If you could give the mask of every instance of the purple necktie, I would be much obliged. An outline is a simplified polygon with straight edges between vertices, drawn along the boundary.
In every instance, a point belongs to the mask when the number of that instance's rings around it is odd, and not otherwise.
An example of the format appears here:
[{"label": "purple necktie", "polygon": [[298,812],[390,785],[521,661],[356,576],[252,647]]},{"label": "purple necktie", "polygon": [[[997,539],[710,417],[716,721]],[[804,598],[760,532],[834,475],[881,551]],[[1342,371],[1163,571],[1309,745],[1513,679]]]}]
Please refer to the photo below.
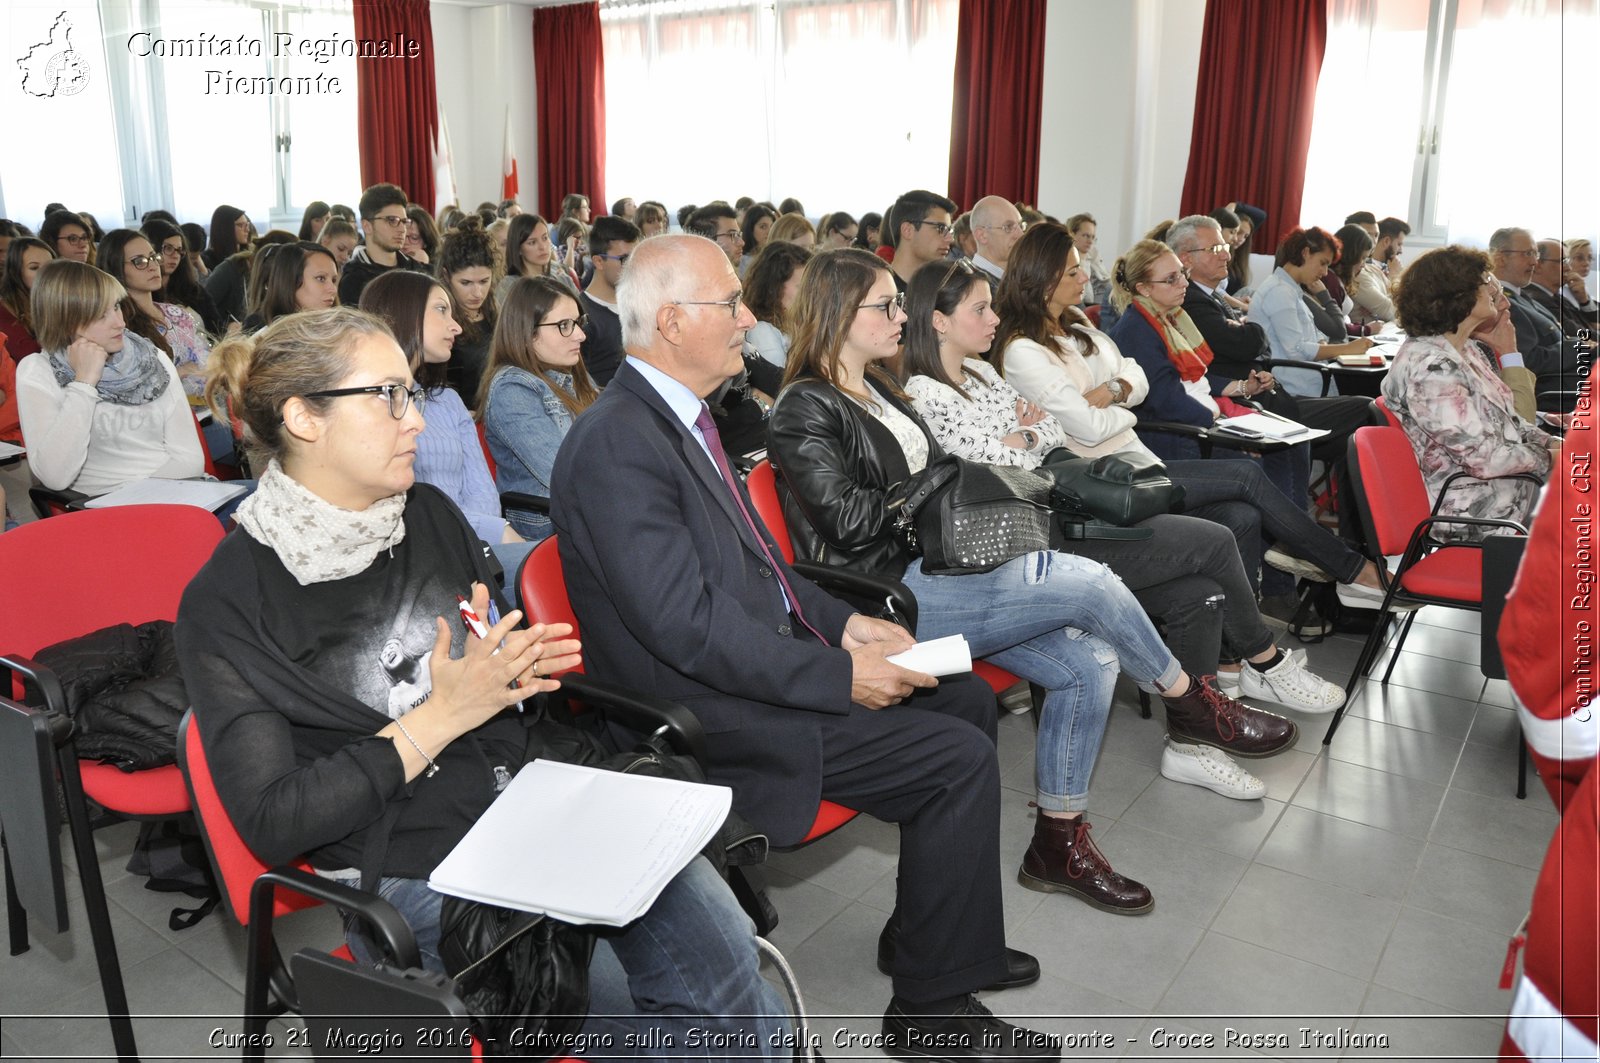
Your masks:
[{"label": "purple necktie", "polygon": [[769,566],[779,582],[794,617],[824,645],[829,643],[804,617],[798,599],[786,578],[783,567],[774,557],[758,524],[744,502],[743,494],[739,489],[721,442],[719,433],[709,408],[703,404],[694,426],[699,429],[721,478],[733,496],[736,506],[759,546]]}]

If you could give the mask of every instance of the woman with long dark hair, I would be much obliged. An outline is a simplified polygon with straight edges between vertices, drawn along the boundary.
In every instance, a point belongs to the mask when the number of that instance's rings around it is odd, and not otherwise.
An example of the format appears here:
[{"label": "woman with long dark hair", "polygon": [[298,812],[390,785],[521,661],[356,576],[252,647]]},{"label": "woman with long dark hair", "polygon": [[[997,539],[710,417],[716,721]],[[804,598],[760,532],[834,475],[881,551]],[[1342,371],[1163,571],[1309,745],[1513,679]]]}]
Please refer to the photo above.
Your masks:
[{"label": "woman with long dark hair", "polygon": [[756,254],[768,241],[772,227],[778,216],[776,210],[766,203],[757,203],[751,205],[745,212],[740,223],[740,229],[743,243],[742,256],[737,267],[741,278],[745,275]]},{"label": "woman with long dark hair", "polygon": [[446,234],[441,242],[436,263],[437,276],[450,296],[453,314],[462,331],[455,342],[447,373],[449,385],[467,403],[475,403],[479,394],[497,317],[497,305],[494,291],[498,259],[490,239],[475,220]]},{"label": "woman with long dark hair", "polygon": [[422,392],[416,403],[427,424],[418,436],[414,471],[418,480],[436,487],[457,504],[480,539],[494,551],[507,577],[507,590],[515,597],[515,575],[532,546],[502,517],[498,494],[487,466],[475,424],[459,395],[446,385],[447,369],[461,327],[453,316],[449,294],[440,283],[416,271],[392,270],[375,279],[363,290],[361,309],[382,319],[390,327]]},{"label": "woman with long dark hair", "polygon": [[252,271],[252,279],[259,279],[259,285],[253,285],[255,297],[243,329],[249,334],[258,331],[281,316],[311,310],[328,309],[338,305],[338,286],[339,270],[332,252],[318,242],[299,241],[263,248]]},{"label": "woman with long dark hair", "polygon": [[[599,397],[580,357],[586,319],[569,289],[548,277],[523,277],[515,281],[501,306],[478,402],[478,415],[497,466],[496,483],[501,492],[513,491],[548,497],[555,454],[575,418]],[[535,513],[513,513],[511,524],[530,541],[547,538],[553,531],[549,516]]]},{"label": "woman with long dark hair", "polygon": [[220,311],[195,274],[185,234],[180,226],[160,218],[149,218],[144,223],[141,230],[160,255],[163,284],[158,301],[186,307],[198,314],[206,331],[213,336],[220,336],[225,330],[226,324]]},{"label": "woman with long dark hair", "polygon": [[[1247,317],[1264,329],[1274,359],[1313,361],[1335,360],[1342,355],[1365,353],[1373,343],[1363,336],[1329,343],[1317,329],[1312,313],[1302,297],[1305,287],[1323,279],[1341,249],[1333,235],[1318,227],[1291,229],[1277,249],[1275,271],[1255,289]],[[1322,377],[1316,371],[1287,368],[1273,374],[1285,390],[1296,396],[1317,397],[1322,394]]]},{"label": "woman with long dark hair", "polygon": [[1298,728],[1282,717],[1250,709],[1220,695],[1207,680],[1190,675],[1167,650],[1132,594],[1098,562],[1045,550],[1014,558],[984,573],[929,575],[898,533],[889,499],[943,452],[881,364],[896,355],[906,315],[887,264],[870,253],[848,249],[818,254],[806,267],[794,313],[795,336],[781,394],[769,424],[770,453],[797,554],[902,580],[917,598],[919,639],[964,633],[974,656],[984,657],[1045,688],[1035,764],[1038,817],[1018,879],[1030,889],[1071,894],[1112,913],[1136,915],[1154,906],[1149,889],[1117,873],[1093,844],[1083,810],[1119,667],[1166,702],[1170,729],[1193,743],[1219,745],[1230,736],[1237,752],[1259,757],[1292,745]]},{"label": "woman with long dark hair", "polygon": [[323,227],[332,215],[330,206],[325,202],[318,200],[311,202],[305,209],[297,238],[302,241],[316,241]]},{"label": "woman with long dark hair", "polygon": [[224,204],[214,210],[210,223],[208,244],[202,255],[202,260],[208,270],[214,271],[223,261],[249,246],[251,231],[251,224],[246,212],[238,208]]},{"label": "woman with long dark hair", "polygon": [[575,297],[578,290],[574,278],[557,258],[555,246],[551,239],[549,223],[535,213],[524,213],[510,219],[504,257],[504,273],[496,288],[495,295],[498,304],[502,306],[516,277],[542,277],[554,280],[568,287]]},{"label": "woman with long dark hair", "polygon": [[41,349],[32,326],[31,295],[34,283],[40,270],[56,257],[49,244],[37,237],[15,237],[8,248],[0,276],[0,332],[5,335],[10,356],[19,362],[26,356]]}]

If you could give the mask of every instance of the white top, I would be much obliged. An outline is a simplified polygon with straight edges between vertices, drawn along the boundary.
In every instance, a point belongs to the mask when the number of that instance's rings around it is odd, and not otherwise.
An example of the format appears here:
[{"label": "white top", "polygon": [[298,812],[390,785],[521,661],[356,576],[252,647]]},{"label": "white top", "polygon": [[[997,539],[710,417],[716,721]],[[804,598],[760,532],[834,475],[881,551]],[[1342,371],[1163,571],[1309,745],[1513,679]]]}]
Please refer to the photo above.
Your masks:
[{"label": "white top", "polygon": [[1001,439],[1022,429],[1016,415],[1017,390],[982,359],[968,358],[962,364],[978,381],[969,379],[961,382],[969,398],[927,375],[914,375],[904,384],[907,394],[941,446],[950,453],[979,463],[1035,469],[1050,450],[1067,445],[1066,435],[1054,417],[1048,415],[1027,430],[1036,434],[1036,446],[1024,450],[1007,445]]},{"label": "white top", "polygon": [[886,399],[878,399],[869,403],[849,394],[850,398],[880,421],[894,436],[904,454],[909,472],[915,474],[927,467],[929,450],[927,437],[916,423]]},{"label": "white top", "polygon": [[[1002,358],[1005,375],[1017,392],[1052,415],[1066,433],[1066,446],[1079,456],[1096,457],[1129,449],[1145,450],[1133,431],[1137,418],[1129,406],[1137,406],[1148,395],[1148,381],[1142,368],[1132,359],[1122,355],[1110,338],[1097,330],[1078,325],[1075,332],[1092,340],[1093,350],[1083,356],[1059,337],[1053,351],[1027,339],[1015,339],[1005,347]],[[1120,404],[1099,408],[1089,405],[1083,395],[1114,378],[1121,378],[1131,389]]]},{"label": "white top", "polygon": [[32,473],[47,487],[100,495],[142,477],[186,478],[204,475],[204,458],[186,393],[171,362],[163,356],[160,360],[170,379],[168,388],[151,403],[135,407],[102,401],[94,387],[74,380],[64,388],[57,384],[46,352],[23,359],[16,370],[20,420]]}]

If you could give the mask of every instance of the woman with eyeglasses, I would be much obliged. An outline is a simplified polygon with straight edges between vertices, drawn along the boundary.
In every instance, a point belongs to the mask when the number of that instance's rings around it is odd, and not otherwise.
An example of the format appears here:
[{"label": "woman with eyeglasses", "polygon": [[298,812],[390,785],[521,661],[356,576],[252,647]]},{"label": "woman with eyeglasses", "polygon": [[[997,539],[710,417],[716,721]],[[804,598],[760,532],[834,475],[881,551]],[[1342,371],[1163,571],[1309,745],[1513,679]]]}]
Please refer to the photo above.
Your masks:
[{"label": "woman with eyeglasses", "polygon": [[58,259],[43,267],[34,283],[31,302],[33,320],[42,351],[21,361],[16,372],[20,417],[33,474],[47,487],[99,496],[143,477],[190,478],[204,474],[204,461],[193,417],[175,365],[156,345],[126,327],[122,306],[128,294],[119,280],[82,262]]},{"label": "woman with eyeglasses", "polygon": [[0,333],[4,334],[10,354],[17,362],[40,349],[32,324],[31,293],[38,274],[56,255],[45,241],[32,237],[15,237],[8,248],[0,276]]},{"label": "woman with eyeglasses", "polygon": [[[1077,304],[1086,281],[1070,233],[1061,225],[1046,223],[1031,227],[1013,249],[996,299],[1000,325],[988,359],[1022,396],[1054,416],[1066,434],[1066,449],[1083,458],[1125,452],[1147,457],[1155,456],[1135,432],[1139,408],[1152,387],[1141,364],[1123,353],[1109,336],[1090,325]],[[1185,490],[1183,513],[1221,523],[1233,533],[1246,574],[1253,583],[1266,555],[1273,563],[1340,580],[1340,600],[1369,607],[1383,598],[1376,569],[1281,493],[1253,461],[1166,460],[1168,476]],[[1333,712],[1344,702],[1343,690],[1306,670],[1299,659],[1274,647],[1229,640],[1226,663],[1219,664],[1218,681],[1223,692],[1269,701],[1309,713]],[[1140,247],[1167,249],[1154,242]]]},{"label": "woman with eyeglasses", "polygon": [[[988,278],[965,262],[924,265],[909,284],[902,367],[908,396],[942,448],[971,461],[1035,470],[1072,457],[1064,428],[1052,415],[1024,399],[986,360],[1000,322],[992,307]],[[1167,645],[1191,675],[1217,675],[1223,640],[1269,659],[1274,640],[1261,621],[1254,590],[1231,532],[1217,523],[1192,516],[1162,513],[1139,524],[1151,537],[1137,541],[1090,539],[1068,544],[1071,553],[1105,564],[1123,580],[1149,614],[1159,622]],[[1219,749],[1173,738],[1162,755],[1161,771],[1166,778],[1203,786],[1232,799],[1262,798],[1267,788]]]},{"label": "woman with eyeglasses", "polygon": [[198,315],[206,332],[213,336],[220,336],[226,328],[223,316],[195,274],[188,248],[187,239],[181,227],[161,218],[148,218],[140,228],[157,252],[161,261],[162,285],[157,301],[186,307]]},{"label": "woman with eyeglasses", "polygon": [[[495,483],[501,492],[515,491],[548,498],[555,455],[574,419],[599,397],[580,356],[586,321],[570,289],[547,277],[518,278],[500,309],[478,403],[478,416],[497,467]],[[554,532],[548,514],[513,512],[510,523],[528,540],[538,542]]]},{"label": "woman with eyeglasses", "polygon": [[860,228],[856,220],[848,212],[840,211],[824,217],[819,226],[819,238],[818,249],[823,250],[843,249],[855,245]]},{"label": "woman with eyeglasses", "polygon": [[[448,289],[422,272],[395,270],[380,275],[363,290],[361,309],[386,322],[405,356],[418,388],[411,396],[427,423],[416,439],[415,474],[417,481],[435,486],[455,503],[480,539],[491,548],[506,575],[508,596],[516,598],[515,575],[532,547],[503,517],[494,480],[490,475],[476,427],[461,397],[447,385],[447,369],[462,328],[455,318]],[[403,392],[392,392],[397,402]]]},{"label": "woman with eyeglasses", "polygon": [[[1302,296],[1305,287],[1323,279],[1340,249],[1337,240],[1327,231],[1314,227],[1293,229],[1277,247],[1275,271],[1253,291],[1247,319],[1262,326],[1275,359],[1309,361],[1337,360],[1342,355],[1364,353],[1373,346],[1373,340],[1361,336],[1337,343],[1326,342]],[[1289,394],[1306,397],[1322,396],[1321,373],[1286,367],[1273,375]]]},{"label": "woman with eyeglasses", "polygon": [[1035,760],[1038,817],[1018,878],[1027,889],[1070,893],[1101,909],[1129,916],[1149,911],[1154,903],[1148,888],[1117,873],[1093,844],[1083,811],[1119,668],[1165,701],[1173,733],[1192,743],[1218,745],[1233,738],[1233,748],[1247,755],[1269,755],[1293,743],[1298,728],[1285,718],[1249,709],[1221,696],[1208,682],[1188,673],[1162,643],[1132,593],[1101,564],[1072,554],[1046,551],[1019,556],[985,573],[930,576],[897,530],[889,499],[943,451],[882,365],[897,354],[907,315],[887,264],[868,252],[850,249],[820,253],[806,266],[794,312],[795,341],[769,429],[770,451],[796,552],[804,557],[901,579],[917,598],[919,639],[963,633],[973,652],[1046,689]]},{"label": "woman with eyeglasses", "polygon": [[40,227],[39,238],[49,246],[57,257],[90,264],[94,242],[91,230],[79,215],[66,210],[56,210],[47,215]]},{"label": "woman with eyeglasses", "polygon": [[430,266],[436,260],[440,237],[432,215],[420,205],[412,203],[406,206],[407,219],[405,243],[402,248],[403,253],[414,261]]},{"label": "woman with eyeglasses", "polygon": [[1111,279],[1099,255],[1097,241],[1097,222],[1092,214],[1086,212],[1071,216],[1065,224],[1072,236],[1083,266],[1090,278],[1083,295],[1083,305],[1099,305],[1109,300],[1111,289]]},{"label": "woman with eyeglasses", "polygon": [[[1507,519],[1526,523],[1562,443],[1516,413],[1514,395],[1494,370],[1500,355],[1517,349],[1508,305],[1498,305],[1495,297],[1502,289],[1484,252],[1453,245],[1424,254],[1407,268],[1399,284],[1396,299],[1398,321],[1407,334],[1382,385],[1384,400],[1409,437],[1437,514],[1451,517]],[[1472,541],[1497,531],[1463,524],[1437,528],[1438,536]]]},{"label": "woman with eyeglasses", "polygon": [[121,306],[127,330],[145,339],[171,359],[192,405],[201,405],[206,366],[211,349],[199,317],[186,307],[156,300],[163,286],[160,258],[147,238],[137,230],[117,229],[108,234],[98,247],[97,256],[103,270],[121,281],[127,294]]}]

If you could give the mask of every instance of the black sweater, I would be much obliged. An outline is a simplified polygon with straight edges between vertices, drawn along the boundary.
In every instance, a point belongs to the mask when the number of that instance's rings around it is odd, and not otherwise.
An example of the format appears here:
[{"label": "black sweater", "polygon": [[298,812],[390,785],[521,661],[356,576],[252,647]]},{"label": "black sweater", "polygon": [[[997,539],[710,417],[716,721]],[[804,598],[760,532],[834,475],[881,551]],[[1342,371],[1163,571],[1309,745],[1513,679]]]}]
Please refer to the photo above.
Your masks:
[{"label": "black sweater", "polygon": [[314,866],[329,869],[356,867],[368,873],[424,879],[489,805],[497,791],[496,766],[513,774],[524,760],[528,736],[522,716],[506,712],[453,742],[437,758],[439,773],[405,783],[401,758],[392,740],[375,736],[393,717],[428,696],[435,616],[446,617],[452,632],[452,656],[461,654],[466,636],[456,605],[475,579],[493,588],[477,538],[446,496],[426,484],[412,488],[405,512],[406,538],[354,577],[301,587],[272,550],[236,528],[185,591],[176,628],[179,658],[218,792],[247,845],[267,864],[308,856]]}]

